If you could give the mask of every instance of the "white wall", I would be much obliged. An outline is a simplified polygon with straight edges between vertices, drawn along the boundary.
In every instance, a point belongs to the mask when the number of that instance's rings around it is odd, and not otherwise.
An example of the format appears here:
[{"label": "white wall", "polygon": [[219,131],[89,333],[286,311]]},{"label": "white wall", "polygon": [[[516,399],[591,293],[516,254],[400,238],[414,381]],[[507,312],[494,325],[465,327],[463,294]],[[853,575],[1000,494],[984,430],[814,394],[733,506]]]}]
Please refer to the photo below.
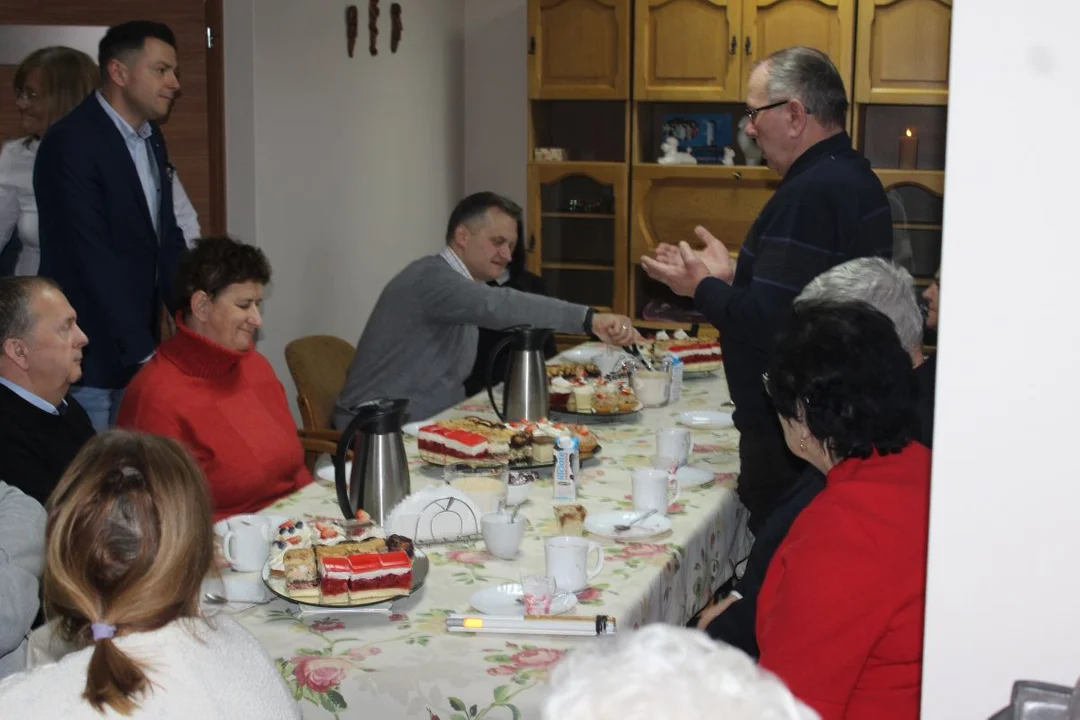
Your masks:
[{"label": "white wall", "polygon": [[470,193],[487,189],[507,196],[526,207],[527,117],[527,0],[465,0],[465,26],[464,71],[465,111],[464,137],[465,142],[464,191]]},{"label": "white wall", "polygon": [[[1075,124],[1080,108],[1080,56],[1075,49],[1076,5],[1055,0],[1029,0],[1021,11],[1014,0],[954,2],[942,277],[940,350],[932,492],[923,703],[923,719],[985,718],[1008,702],[1012,681],[1023,678],[1072,685],[1080,674],[1080,474],[1076,457],[1080,432],[1080,326],[1073,317],[1080,252],[1075,216],[1077,200],[1075,172],[1080,163]],[[1016,122],[1003,119],[1004,97],[1025,107]]]},{"label": "white wall", "polygon": [[442,247],[447,216],[462,194],[463,133],[462,0],[401,0],[404,32],[398,53],[390,54],[390,3],[381,3],[377,57],[368,55],[366,3],[358,3],[360,34],[353,59],[346,56],[345,3],[320,0],[225,0],[226,87],[229,230],[239,238],[256,243],[265,250],[275,271],[259,350],[269,358],[291,397],[294,391],[282,354],[288,341],[306,334],[330,333],[355,342],[385,282],[411,260]]}]

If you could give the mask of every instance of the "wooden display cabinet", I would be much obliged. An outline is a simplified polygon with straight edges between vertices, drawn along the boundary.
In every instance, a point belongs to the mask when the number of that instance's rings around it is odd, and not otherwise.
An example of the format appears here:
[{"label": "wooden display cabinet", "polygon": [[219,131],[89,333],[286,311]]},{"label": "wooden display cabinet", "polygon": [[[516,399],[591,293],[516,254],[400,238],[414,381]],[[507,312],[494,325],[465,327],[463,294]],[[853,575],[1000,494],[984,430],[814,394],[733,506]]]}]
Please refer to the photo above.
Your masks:
[{"label": "wooden display cabinet", "polygon": [[625,99],[629,97],[630,59],[630,0],[530,0],[528,7],[528,90],[530,99]]},{"label": "wooden display cabinet", "polygon": [[855,102],[918,105],[946,105],[948,100],[948,80],[952,0],[859,0]]},{"label": "wooden display cabinet", "polygon": [[854,0],[637,0],[635,7],[634,94],[636,100],[739,102],[745,99],[750,71],[755,63],[777,50],[795,45],[806,45],[825,51],[837,66],[850,93],[854,48]]}]

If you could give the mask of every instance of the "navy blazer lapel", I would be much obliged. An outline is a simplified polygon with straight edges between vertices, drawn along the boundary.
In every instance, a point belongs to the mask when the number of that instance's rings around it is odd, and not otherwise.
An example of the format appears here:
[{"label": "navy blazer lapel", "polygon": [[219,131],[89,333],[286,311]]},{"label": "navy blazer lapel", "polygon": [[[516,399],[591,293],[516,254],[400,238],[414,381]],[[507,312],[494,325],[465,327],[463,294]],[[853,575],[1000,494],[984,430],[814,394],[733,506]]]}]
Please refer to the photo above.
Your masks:
[{"label": "navy blazer lapel", "polygon": [[115,165],[121,168],[135,196],[135,200],[142,211],[143,219],[147,224],[152,237],[156,239],[156,235],[143,188],[136,168],[123,136],[112,119],[100,105],[95,92],[84,102],[92,104],[90,108],[91,114],[97,121],[110,154],[116,156]]}]

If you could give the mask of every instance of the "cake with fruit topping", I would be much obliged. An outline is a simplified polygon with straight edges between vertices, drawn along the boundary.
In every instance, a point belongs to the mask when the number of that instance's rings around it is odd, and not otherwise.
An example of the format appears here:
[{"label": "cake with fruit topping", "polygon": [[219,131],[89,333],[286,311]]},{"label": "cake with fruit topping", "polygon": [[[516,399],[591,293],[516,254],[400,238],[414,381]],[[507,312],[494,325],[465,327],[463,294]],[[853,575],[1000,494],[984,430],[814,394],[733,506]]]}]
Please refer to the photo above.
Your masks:
[{"label": "cake with fruit topping", "polygon": [[412,583],[412,562],[405,551],[350,555],[347,559],[350,570],[348,585],[348,598],[351,603],[369,603],[382,601],[410,594]]},{"label": "cake with fruit topping", "polygon": [[[562,436],[578,436],[581,453],[587,456],[597,448],[597,439],[585,426],[551,422],[547,420],[501,423],[474,416],[441,421],[419,428],[419,446],[421,458],[430,463],[441,465],[460,463],[482,465],[503,462],[515,465],[552,462],[553,439]],[[466,454],[456,452],[457,448],[451,448],[452,452],[446,452],[446,445],[437,442],[432,438],[446,438],[448,434],[465,439],[476,451]]]}]

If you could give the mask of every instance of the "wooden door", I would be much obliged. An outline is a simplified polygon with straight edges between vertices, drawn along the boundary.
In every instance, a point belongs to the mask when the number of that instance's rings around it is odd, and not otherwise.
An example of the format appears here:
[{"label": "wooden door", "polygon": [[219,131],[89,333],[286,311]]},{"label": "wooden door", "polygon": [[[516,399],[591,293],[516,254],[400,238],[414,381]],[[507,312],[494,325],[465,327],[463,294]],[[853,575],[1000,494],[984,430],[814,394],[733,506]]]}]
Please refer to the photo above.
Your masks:
[{"label": "wooden door", "polygon": [[625,312],[627,263],[627,166],[610,163],[531,163],[528,172],[529,194],[529,235],[526,246],[529,268],[543,277],[551,295],[608,311]]},{"label": "wooden door", "polygon": [[946,105],[948,100],[948,80],[952,0],[860,0],[855,95],[857,103]]},{"label": "wooden door", "polygon": [[535,99],[626,99],[629,95],[630,0],[529,0],[528,11],[529,50],[528,66],[529,97]]},{"label": "wooden door", "polygon": [[[225,189],[222,109],[220,0],[160,0],[150,3],[133,0],[98,0],[88,3],[77,0],[0,0],[0,26],[36,26],[27,30],[47,44],[55,44],[55,38],[71,37],[71,28],[80,28],[103,35],[108,26],[135,19],[159,21],[168,24],[177,38],[181,85],[181,94],[164,129],[170,158],[198,214],[203,234],[225,232]],[[0,139],[6,140],[21,134],[17,111],[13,102],[12,81],[18,59],[6,58],[0,68]],[[216,39],[214,48],[208,52],[207,27],[212,29]],[[97,59],[96,49],[80,47],[84,51]]]},{"label": "wooden door", "polygon": [[849,99],[851,95],[853,64],[855,17],[855,0],[744,0],[743,47],[743,78],[742,93],[745,97],[747,83],[753,64],[778,50],[797,45],[805,45],[825,52],[832,59],[844,81]]},{"label": "wooden door", "polygon": [[740,87],[742,49],[740,45],[742,0],[638,0],[635,7],[635,98],[642,100],[715,101],[739,102],[743,99]]}]

